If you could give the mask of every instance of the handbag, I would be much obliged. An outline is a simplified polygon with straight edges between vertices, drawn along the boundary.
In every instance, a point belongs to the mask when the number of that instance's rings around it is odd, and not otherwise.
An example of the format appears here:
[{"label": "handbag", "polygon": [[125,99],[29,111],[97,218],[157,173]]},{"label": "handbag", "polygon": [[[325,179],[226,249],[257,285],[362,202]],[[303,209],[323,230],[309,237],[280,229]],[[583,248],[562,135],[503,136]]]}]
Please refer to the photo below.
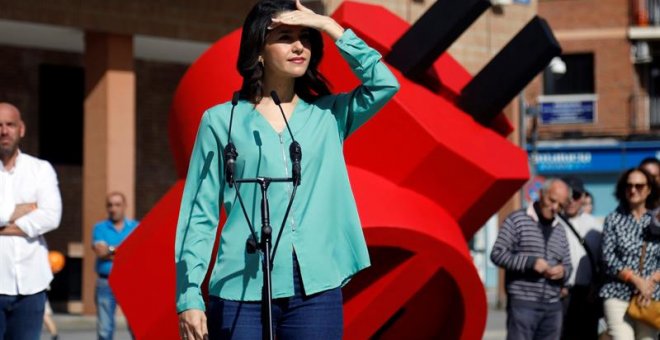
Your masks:
[{"label": "handbag", "polygon": [[[645,323],[650,326],[654,327],[656,330],[660,330],[660,301],[652,300],[648,306],[644,307],[640,306],[638,302],[638,298],[639,294],[634,294],[628,306],[627,313],[631,318]],[[642,248],[642,254],[640,260],[640,273],[643,272],[644,259],[646,254],[646,250],[647,242],[644,240]]]}]

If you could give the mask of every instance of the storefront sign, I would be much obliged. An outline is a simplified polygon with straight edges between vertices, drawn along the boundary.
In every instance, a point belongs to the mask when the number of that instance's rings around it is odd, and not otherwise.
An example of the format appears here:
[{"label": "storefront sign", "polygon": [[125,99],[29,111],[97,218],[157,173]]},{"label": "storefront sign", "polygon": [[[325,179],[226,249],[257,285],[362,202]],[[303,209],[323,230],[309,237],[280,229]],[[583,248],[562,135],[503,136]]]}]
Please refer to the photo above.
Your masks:
[{"label": "storefront sign", "polygon": [[617,173],[638,165],[644,158],[651,157],[660,158],[660,142],[618,142],[607,146],[599,145],[584,145],[540,146],[534,156],[530,154],[537,173]]},{"label": "storefront sign", "polygon": [[541,122],[543,124],[590,124],[596,122],[596,111],[597,95],[586,94],[584,95],[563,95],[543,96],[539,97],[539,107]]}]

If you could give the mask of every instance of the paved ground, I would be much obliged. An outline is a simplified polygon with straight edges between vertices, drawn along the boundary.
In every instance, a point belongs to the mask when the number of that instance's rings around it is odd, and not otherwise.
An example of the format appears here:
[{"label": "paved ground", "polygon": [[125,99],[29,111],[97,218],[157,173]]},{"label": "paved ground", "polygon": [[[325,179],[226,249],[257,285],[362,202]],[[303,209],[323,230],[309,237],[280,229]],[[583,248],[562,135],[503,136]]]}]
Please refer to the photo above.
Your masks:
[{"label": "paved ground", "polygon": [[[85,316],[66,314],[54,314],[54,320],[58,327],[59,333],[59,340],[92,340],[96,338],[96,316]],[[121,317],[118,317],[116,330],[114,338],[116,340],[130,340],[131,338],[127,329],[125,320]],[[45,328],[42,331],[42,335],[40,340],[50,340],[51,338]]]},{"label": "paved ground", "polygon": [[[93,340],[96,336],[95,330],[96,324],[96,318],[92,316],[80,316],[64,314],[56,314],[54,317],[60,331],[59,340]],[[486,331],[483,338],[485,340],[498,340],[505,339],[506,335],[505,327],[506,315],[503,310],[490,309],[488,317]],[[115,340],[131,340],[130,336],[127,330],[125,320],[118,318],[117,331],[115,335]],[[42,334],[41,340],[50,340],[48,333],[44,330]]]},{"label": "paved ground", "polygon": [[487,324],[485,333],[483,339],[486,340],[500,340],[506,338],[506,313],[504,309],[493,309],[491,308],[488,313]]}]

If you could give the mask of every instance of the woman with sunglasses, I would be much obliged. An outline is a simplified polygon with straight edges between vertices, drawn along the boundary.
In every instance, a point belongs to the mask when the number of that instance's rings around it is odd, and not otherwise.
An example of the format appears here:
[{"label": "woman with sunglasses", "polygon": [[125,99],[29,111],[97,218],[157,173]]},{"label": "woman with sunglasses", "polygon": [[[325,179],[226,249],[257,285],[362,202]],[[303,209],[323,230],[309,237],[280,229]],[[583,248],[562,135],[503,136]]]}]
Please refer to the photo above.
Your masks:
[{"label": "woman with sunglasses", "polygon": [[[629,318],[626,314],[627,308],[634,293],[639,292],[639,302],[643,305],[647,305],[653,300],[660,301],[660,242],[651,232],[652,214],[658,191],[653,177],[643,168],[634,168],[625,172],[617,182],[615,194],[620,206],[606,217],[604,225],[602,255],[606,278],[599,295],[604,299],[604,312],[609,334],[615,340],[642,339],[655,340],[658,334],[657,330],[641,322]],[[643,268],[640,272],[640,259],[642,255],[642,245],[646,242]]]},{"label": "woman with sunglasses", "polygon": [[[237,68],[243,80],[239,99],[207,109],[202,117],[191,159],[180,210],[176,241],[177,283],[176,297],[181,338],[190,340],[215,339],[262,339],[262,288],[261,253],[247,252],[246,241],[252,239],[241,205],[245,204],[245,214],[259,227],[261,192],[253,184],[227,183],[221,154],[230,139],[237,151],[234,174],[237,179],[259,177],[288,178],[294,169],[286,153],[294,137],[303,150],[301,182],[285,223],[289,198],[293,191],[292,183],[272,183],[268,192],[274,249],[278,247],[272,263],[273,332],[278,339],[341,339],[343,330],[341,287],[357,272],[369,266],[369,257],[352,192],[342,151],[343,141],[383,107],[399,88],[396,78],[381,61],[381,56],[349,29],[345,30],[330,17],[316,14],[296,0],[261,0],[252,8],[243,25]],[[362,84],[348,93],[332,94],[318,69],[323,53],[322,33],[329,37]],[[218,253],[209,282],[209,302],[206,306],[200,290],[208,268],[217,228],[220,206],[225,208],[228,216],[222,228]],[[279,98],[271,97],[273,90]]]}]

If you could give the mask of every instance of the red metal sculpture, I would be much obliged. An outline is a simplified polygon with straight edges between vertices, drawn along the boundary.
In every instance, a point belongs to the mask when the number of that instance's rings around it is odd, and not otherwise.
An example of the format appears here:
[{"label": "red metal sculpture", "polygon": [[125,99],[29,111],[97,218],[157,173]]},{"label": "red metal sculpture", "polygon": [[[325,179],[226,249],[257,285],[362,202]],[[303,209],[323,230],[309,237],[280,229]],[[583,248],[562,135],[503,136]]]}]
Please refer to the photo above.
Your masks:
[{"label": "red metal sculpture", "polygon": [[[496,132],[479,124],[455,106],[452,99],[472,77],[450,56],[444,53],[435,63],[432,71],[442,82],[442,88],[435,92],[402,76],[394,70],[402,89],[386,107],[347,141],[345,151],[350,177],[374,265],[358,275],[345,288],[345,334],[347,339],[365,339],[376,335],[391,339],[413,338],[481,339],[485,327],[487,307],[484,289],[472,261],[466,243],[481,226],[528,178],[526,154]],[[174,300],[175,295],[174,240],[178,209],[184,182],[180,179],[143,220],[140,226],[124,244],[116,259],[111,284],[135,334],[140,339],[178,339],[178,326]],[[221,39],[192,65],[182,80],[175,95],[170,124],[170,136],[179,177],[184,179],[200,116],[206,108],[230,99],[232,92],[240,87],[241,80],[235,69],[240,33],[236,31]],[[392,45],[410,26],[382,7],[345,1],[333,16],[342,26],[351,28],[370,45],[386,55]],[[335,91],[349,90],[358,83],[330,41],[326,40],[326,52],[321,70],[329,79]]]}]

